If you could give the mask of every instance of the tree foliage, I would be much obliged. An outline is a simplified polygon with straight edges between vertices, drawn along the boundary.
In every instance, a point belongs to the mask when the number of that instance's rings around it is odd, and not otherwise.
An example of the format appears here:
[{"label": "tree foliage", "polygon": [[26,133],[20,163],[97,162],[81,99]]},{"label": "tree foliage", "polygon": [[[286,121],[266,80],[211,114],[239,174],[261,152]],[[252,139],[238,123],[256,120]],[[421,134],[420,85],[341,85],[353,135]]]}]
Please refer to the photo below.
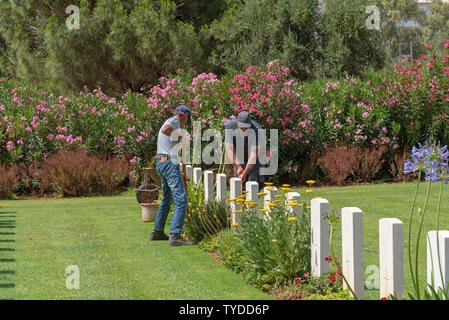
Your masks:
[{"label": "tree foliage", "polygon": [[[300,80],[310,80],[320,77],[340,78],[346,74],[359,75],[367,68],[380,69],[385,65],[401,59],[411,51],[413,59],[424,51],[424,42],[434,44],[449,36],[449,4],[436,0],[429,7],[432,13],[427,17],[414,0],[405,0],[230,0],[0,0],[0,74],[13,74],[34,82],[45,81],[55,89],[79,91],[85,86],[91,89],[101,87],[106,93],[118,95],[129,89],[139,92],[143,86],[155,84],[160,77],[181,72],[196,74],[202,72],[224,73],[226,69],[244,70],[250,65],[260,66],[275,60],[290,68],[293,76]],[[374,4],[380,9],[380,30],[366,28],[366,6]],[[65,24],[74,14],[66,9],[72,4],[80,8],[80,28],[71,30]],[[405,21],[417,21],[418,27],[406,27]]]}]

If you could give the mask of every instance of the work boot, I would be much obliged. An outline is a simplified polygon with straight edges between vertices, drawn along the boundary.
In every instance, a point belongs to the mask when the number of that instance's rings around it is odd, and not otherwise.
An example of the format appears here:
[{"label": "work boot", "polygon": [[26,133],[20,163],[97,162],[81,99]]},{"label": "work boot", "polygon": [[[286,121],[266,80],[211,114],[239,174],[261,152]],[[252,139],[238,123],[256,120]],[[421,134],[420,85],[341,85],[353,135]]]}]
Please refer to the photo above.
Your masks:
[{"label": "work boot", "polygon": [[150,241],[154,241],[169,240],[169,237],[162,231],[153,230],[150,237]]},{"label": "work boot", "polygon": [[186,242],[184,238],[178,233],[171,233],[168,242],[168,246],[179,246],[192,245],[192,243],[188,242]]}]

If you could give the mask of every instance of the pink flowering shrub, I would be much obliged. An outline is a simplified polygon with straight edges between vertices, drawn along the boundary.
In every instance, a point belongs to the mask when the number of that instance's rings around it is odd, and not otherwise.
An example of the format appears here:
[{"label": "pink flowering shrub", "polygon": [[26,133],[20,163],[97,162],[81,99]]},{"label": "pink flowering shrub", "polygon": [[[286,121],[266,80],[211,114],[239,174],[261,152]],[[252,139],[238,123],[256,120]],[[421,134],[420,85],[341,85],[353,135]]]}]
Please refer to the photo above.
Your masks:
[{"label": "pink flowering shrub", "polygon": [[328,145],[386,148],[390,161],[394,161],[395,155],[419,142],[429,139],[439,140],[444,144],[449,144],[449,41],[445,40],[445,52],[428,53],[410,63],[401,63],[382,71],[367,70],[364,78],[347,77],[339,80],[323,79],[307,83],[298,83],[291,77],[288,69],[273,61],[262,67],[249,66],[245,72],[230,72],[219,79],[215,74],[205,73],[193,77],[183,74],[170,78],[161,78],[157,85],[142,89],[142,93],[125,92],[121,97],[107,97],[101,89],[87,90],[66,96],[57,96],[40,86],[30,85],[16,77],[0,79],[0,162],[5,165],[23,162],[29,165],[36,160],[42,161],[48,154],[55,154],[63,150],[76,150],[84,146],[90,153],[101,157],[110,156],[121,157],[134,167],[146,166],[155,156],[158,130],[177,105],[185,104],[191,107],[194,118],[201,122],[202,129],[216,128],[223,131],[225,122],[232,119],[242,110],[250,111],[255,119],[266,129],[279,129],[279,165],[278,178],[288,176],[294,180],[299,178],[308,159],[323,152]]}]

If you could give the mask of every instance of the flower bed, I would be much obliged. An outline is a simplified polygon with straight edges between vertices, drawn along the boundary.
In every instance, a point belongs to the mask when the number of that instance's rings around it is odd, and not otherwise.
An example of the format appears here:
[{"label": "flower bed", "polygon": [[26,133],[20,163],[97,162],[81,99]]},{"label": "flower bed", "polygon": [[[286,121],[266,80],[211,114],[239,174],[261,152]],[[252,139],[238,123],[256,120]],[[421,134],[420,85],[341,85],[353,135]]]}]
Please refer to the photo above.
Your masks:
[{"label": "flower bed", "polygon": [[364,149],[386,147],[386,158],[391,165],[400,150],[408,150],[419,141],[430,139],[439,140],[444,144],[449,144],[449,111],[447,107],[449,100],[449,41],[445,40],[446,48],[443,53],[423,55],[409,64],[398,64],[380,72],[368,71],[363,79],[350,77],[336,81],[324,79],[308,83],[299,83],[292,79],[288,69],[272,62],[262,68],[251,66],[243,73],[230,72],[219,80],[215,74],[201,74],[193,78],[187,75],[181,75],[176,78],[161,78],[159,84],[147,89],[144,94],[127,92],[120,97],[108,97],[99,89],[62,96],[56,96],[39,85],[29,85],[16,77],[0,79],[0,158],[2,164],[8,166],[14,162],[32,163],[36,159],[41,159],[60,150],[83,146],[91,153],[101,156],[112,155],[124,158],[137,167],[148,166],[155,153],[158,129],[178,104],[185,103],[191,107],[194,117],[201,121],[203,129],[216,128],[223,130],[223,122],[234,118],[239,111],[246,110],[251,112],[264,128],[279,129],[279,179],[304,180],[304,170],[312,159],[312,170],[316,169],[314,158],[329,146],[358,146]]}]

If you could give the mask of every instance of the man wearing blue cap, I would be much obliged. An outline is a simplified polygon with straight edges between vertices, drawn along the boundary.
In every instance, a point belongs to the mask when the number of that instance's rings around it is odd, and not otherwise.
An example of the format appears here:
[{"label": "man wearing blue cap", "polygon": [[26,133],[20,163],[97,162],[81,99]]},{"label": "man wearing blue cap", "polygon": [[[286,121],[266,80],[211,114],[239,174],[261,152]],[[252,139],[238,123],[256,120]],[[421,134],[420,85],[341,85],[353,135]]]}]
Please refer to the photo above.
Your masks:
[{"label": "man wearing blue cap", "polygon": [[[172,161],[178,155],[172,154],[172,149],[178,144],[180,139],[175,139],[173,132],[176,131],[176,137],[182,126],[189,125],[192,121],[191,111],[187,106],[181,105],[174,111],[174,116],[165,121],[158,134],[157,152],[158,160],[156,166],[156,170],[161,178],[163,194],[163,198],[160,205],[156,218],[153,232],[150,237],[150,241],[164,240],[168,240],[168,246],[176,246],[191,245],[191,243],[187,243],[181,235],[184,223],[188,202],[187,195],[182,175],[177,161]],[[170,236],[168,237],[164,232],[165,224],[174,198],[175,202],[172,221],[170,227]]]}]

